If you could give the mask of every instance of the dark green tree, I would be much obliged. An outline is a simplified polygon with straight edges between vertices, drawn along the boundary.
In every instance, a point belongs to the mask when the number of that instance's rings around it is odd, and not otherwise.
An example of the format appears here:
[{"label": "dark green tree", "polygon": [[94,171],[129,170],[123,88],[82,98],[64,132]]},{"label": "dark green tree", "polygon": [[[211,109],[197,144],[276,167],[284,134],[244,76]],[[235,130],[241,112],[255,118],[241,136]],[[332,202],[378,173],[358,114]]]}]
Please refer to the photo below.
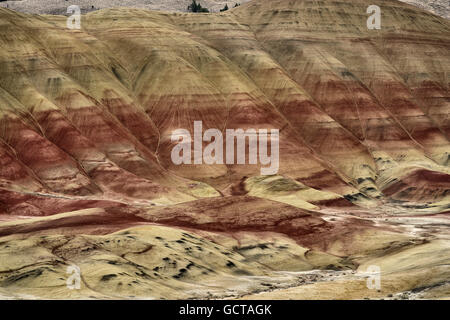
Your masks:
[{"label": "dark green tree", "polygon": [[191,4],[188,7],[188,11],[193,12],[209,12],[209,10],[208,9],[201,6],[202,5],[198,3],[194,0],[193,0]]},{"label": "dark green tree", "polygon": [[223,12],[228,10],[229,8],[227,4],[226,4],[224,8],[219,10],[221,11],[219,12]]}]

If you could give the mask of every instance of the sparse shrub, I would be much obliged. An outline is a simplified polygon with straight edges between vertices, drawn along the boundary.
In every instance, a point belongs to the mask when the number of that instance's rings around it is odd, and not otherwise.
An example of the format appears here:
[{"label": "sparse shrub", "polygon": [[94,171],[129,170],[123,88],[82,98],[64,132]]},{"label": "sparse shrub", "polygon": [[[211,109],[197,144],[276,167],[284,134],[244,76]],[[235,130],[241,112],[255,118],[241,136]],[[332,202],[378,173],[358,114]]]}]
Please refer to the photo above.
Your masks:
[{"label": "sparse shrub", "polygon": [[197,12],[195,13],[202,12],[209,12],[209,10],[208,9],[201,6],[202,5],[198,3],[194,0],[193,0],[191,4],[188,7],[188,11],[193,12]]}]

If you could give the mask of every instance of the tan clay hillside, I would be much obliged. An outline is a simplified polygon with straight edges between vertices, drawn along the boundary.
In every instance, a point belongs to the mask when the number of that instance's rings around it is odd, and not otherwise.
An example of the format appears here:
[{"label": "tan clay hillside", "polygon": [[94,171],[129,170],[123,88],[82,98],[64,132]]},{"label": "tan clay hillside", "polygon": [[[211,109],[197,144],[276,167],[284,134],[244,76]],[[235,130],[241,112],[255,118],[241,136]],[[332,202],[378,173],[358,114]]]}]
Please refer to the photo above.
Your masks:
[{"label": "tan clay hillside", "polygon": [[[9,1],[0,2],[0,6],[13,10],[26,13],[45,14],[66,14],[68,5],[78,5],[83,13],[107,8],[122,7],[167,11],[174,11],[187,12],[192,0],[69,0],[7,0]],[[251,0],[198,0],[197,3],[211,12],[218,12],[223,9],[226,5],[231,9],[237,4],[242,4]]]},{"label": "tan clay hillside", "polygon": [[[68,5],[78,5],[83,12],[88,12],[106,8],[121,7],[138,8],[143,9],[167,11],[177,11],[186,12],[193,0],[72,0],[68,2],[67,0],[7,0],[9,1],[0,2],[0,6],[13,10],[26,13],[45,14],[66,14]],[[450,18],[450,6],[447,0],[400,0],[448,19]],[[211,12],[218,12],[223,9],[226,4],[229,8],[233,8],[236,4],[243,4],[251,0],[236,0],[232,1],[222,0],[200,0],[196,1]]]},{"label": "tan clay hillside", "polygon": [[[450,21],[397,1],[332,1],[256,0],[224,13],[206,14],[173,13],[124,8],[100,10],[81,16],[81,31],[66,28],[66,17],[29,15],[0,8],[0,297],[25,298],[336,298],[449,298],[450,118]],[[259,165],[223,164],[175,165],[171,159],[173,131],[180,128],[193,132],[194,121],[201,121],[206,129],[279,129],[279,170],[276,175],[262,176]],[[364,272],[373,264],[381,268],[382,290],[368,290]],[[381,8],[381,30],[368,30],[366,8],[374,3]],[[74,264],[81,268],[81,290],[66,289],[67,267]]]}]

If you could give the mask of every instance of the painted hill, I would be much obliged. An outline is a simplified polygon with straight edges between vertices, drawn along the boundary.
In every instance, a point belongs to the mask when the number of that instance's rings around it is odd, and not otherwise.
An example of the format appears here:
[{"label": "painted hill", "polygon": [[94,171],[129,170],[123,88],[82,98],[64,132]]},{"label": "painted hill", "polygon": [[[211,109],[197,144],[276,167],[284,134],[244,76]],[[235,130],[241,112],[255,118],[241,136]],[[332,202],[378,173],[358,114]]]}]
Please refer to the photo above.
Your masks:
[{"label": "painted hill", "polygon": [[[397,1],[327,1],[259,0],[220,14],[194,14],[123,8],[95,11],[81,17],[81,30],[68,30],[64,16],[37,16],[0,9],[0,214],[0,255],[6,257],[0,265],[0,287],[10,295],[115,297],[146,296],[148,287],[156,285],[152,297],[210,297],[206,286],[192,284],[191,280],[213,281],[224,286],[211,296],[241,296],[263,291],[265,286],[248,279],[246,290],[239,286],[245,274],[270,278],[272,288],[298,287],[297,277],[274,277],[273,270],[298,271],[326,269],[330,272],[305,279],[305,284],[316,286],[318,298],[342,282],[355,287],[355,292],[342,298],[384,297],[392,293],[404,294],[416,288],[426,288],[421,297],[443,297],[448,284],[450,181],[450,103],[450,21]],[[204,129],[280,129],[280,170],[276,176],[261,176],[259,166],[230,164],[175,165],[171,160],[171,133],[180,127],[192,131],[193,122],[201,119]],[[381,292],[372,293],[361,287],[360,271],[374,260],[388,269],[390,285]],[[68,292],[61,277],[70,261],[87,268],[85,292]],[[366,8],[373,3],[382,9],[382,30],[368,30]],[[423,257],[412,266],[404,262],[409,253]],[[213,257],[206,262],[200,258],[205,250]],[[41,290],[47,286],[59,288],[55,291]],[[305,297],[302,291],[293,293],[297,297]]]}]

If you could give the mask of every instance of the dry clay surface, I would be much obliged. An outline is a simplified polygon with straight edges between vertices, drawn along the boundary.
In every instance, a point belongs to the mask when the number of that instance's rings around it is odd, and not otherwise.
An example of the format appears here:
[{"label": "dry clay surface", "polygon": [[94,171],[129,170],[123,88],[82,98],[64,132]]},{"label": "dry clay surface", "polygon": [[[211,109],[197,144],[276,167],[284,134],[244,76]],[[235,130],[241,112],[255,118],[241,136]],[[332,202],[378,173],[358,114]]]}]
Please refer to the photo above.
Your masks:
[{"label": "dry clay surface", "polygon": [[[0,6],[26,13],[43,14],[66,14],[68,5],[78,5],[83,12],[87,12],[107,8],[119,7],[142,8],[151,10],[174,11],[186,12],[191,0],[72,0],[68,2],[67,0],[9,0],[1,3]],[[448,19],[450,18],[450,6],[447,0],[400,0]],[[251,0],[236,0],[232,1],[212,0],[200,0],[196,1],[212,12],[218,12],[227,5],[231,8],[238,4],[246,3]]]},{"label": "dry clay surface", "polygon": [[[24,299],[59,298],[275,298],[404,299],[449,298],[450,120],[450,21],[398,1],[288,0],[257,0],[220,14],[195,14],[124,8],[98,10],[82,16],[81,30],[68,30],[65,16],[31,15],[0,8],[0,297]],[[171,161],[171,132],[179,127],[192,131],[193,122],[201,120],[207,128],[280,129],[280,166],[277,175],[261,176],[259,165],[218,164],[176,165]],[[383,7],[383,29],[366,30],[366,9],[371,3]],[[369,266],[381,268],[381,289],[370,290],[365,286]],[[81,290],[67,289],[68,267],[75,265],[81,270]]]},{"label": "dry clay surface", "polygon": [[[128,216],[111,218],[103,209],[89,209],[46,217],[0,223],[0,280],[2,297],[17,299],[77,299],[81,298],[98,299],[120,298],[131,299],[229,298],[262,299],[410,299],[449,298],[450,257],[449,216],[393,217],[371,220],[337,215],[317,217],[298,209],[291,209],[256,198],[239,197],[232,199],[215,199],[221,210],[197,210],[203,203],[187,204],[143,212],[133,219]],[[68,267],[76,265],[81,270],[81,285],[79,290],[67,289]],[[381,270],[381,288],[377,290],[367,288],[368,268],[375,265]],[[243,209],[236,210],[234,203]]]},{"label": "dry clay surface", "polygon": [[[78,5],[83,13],[106,8],[121,7],[137,8],[153,10],[186,12],[193,0],[72,0],[68,1],[64,0],[10,0],[0,4],[0,6],[26,13],[49,14],[65,14],[69,5]],[[231,8],[238,4],[242,4],[250,0],[235,0],[231,1],[221,0],[200,0],[196,2],[212,12],[218,12],[227,5]]]}]

